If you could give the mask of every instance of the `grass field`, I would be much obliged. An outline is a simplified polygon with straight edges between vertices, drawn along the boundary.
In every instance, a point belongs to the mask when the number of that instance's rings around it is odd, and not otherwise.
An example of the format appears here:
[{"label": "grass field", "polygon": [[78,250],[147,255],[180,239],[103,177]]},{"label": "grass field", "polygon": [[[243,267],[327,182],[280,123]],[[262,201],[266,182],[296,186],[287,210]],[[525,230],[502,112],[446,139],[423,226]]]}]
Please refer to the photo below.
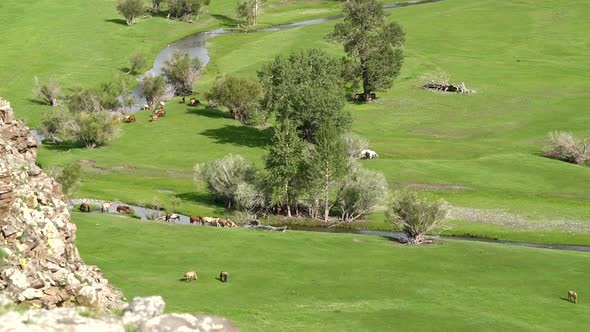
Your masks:
[{"label": "grass field", "polygon": [[[393,10],[390,18],[400,21],[407,33],[406,58],[403,70],[393,89],[379,94],[379,101],[368,105],[347,105],[354,117],[353,131],[368,138],[381,158],[365,163],[366,167],[383,171],[393,188],[412,187],[430,191],[458,206],[480,209],[495,209],[519,216],[521,223],[452,221],[449,234],[468,234],[543,242],[590,244],[590,191],[586,185],[590,179],[590,169],[543,158],[539,155],[547,132],[554,130],[569,130],[582,136],[588,136],[586,106],[590,100],[587,90],[590,46],[585,35],[590,8],[580,0],[557,4],[553,1],[491,1],[447,0],[439,3]],[[18,115],[34,126],[46,108],[29,99],[33,76],[47,77],[54,75],[67,86],[76,83],[91,85],[105,80],[126,65],[127,54],[139,49],[153,56],[166,43],[188,33],[232,24],[233,1],[214,1],[207,14],[194,25],[166,21],[163,17],[144,20],[132,29],[108,20],[119,19],[112,1],[66,5],[45,1],[12,3],[3,5],[0,16],[23,16],[21,20],[6,20],[8,27],[0,37],[0,58],[0,95],[12,101]],[[166,201],[175,195],[183,199],[180,210],[188,214],[223,214],[222,209],[210,202],[206,193],[194,187],[191,172],[194,163],[212,161],[229,153],[240,154],[261,166],[271,131],[241,126],[222,112],[200,108],[193,110],[172,102],[167,117],[158,123],[147,123],[147,115],[140,113],[138,123],[125,126],[122,136],[106,147],[92,151],[45,146],[40,149],[40,163],[45,166],[83,159],[95,161],[95,167],[89,167],[78,196],[147,203],[155,198]],[[297,48],[319,47],[334,55],[341,55],[341,47],[324,41],[334,22],[281,32],[223,36],[210,41],[211,62],[197,86],[199,92],[206,91],[218,74],[254,75],[257,69],[278,54],[286,54]],[[272,1],[261,20],[263,26],[334,14],[338,11],[336,1]],[[433,93],[418,88],[422,74],[440,69],[450,72],[451,78],[479,91],[476,95],[464,96]],[[374,227],[385,227],[382,213],[374,213],[367,218]],[[45,9],[35,16],[21,15],[27,5]],[[71,20],[54,20],[57,13],[67,13]],[[31,36],[24,41],[20,39],[24,30]],[[174,190],[175,194],[162,194],[163,190]],[[36,22],[47,22],[42,30]]]},{"label": "grass field", "polygon": [[[227,229],[146,223],[123,217],[73,213],[77,226],[77,244],[85,263],[99,265],[108,279],[123,290],[128,298],[160,294],[166,300],[166,312],[214,313],[228,318],[244,331],[388,331],[395,330],[418,331],[430,330],[471,331],[537,331],[576,330],[590,323],[590,307],[585,300],[584,290],[590,289],[588,253],[556,251],[457,241],[446,241],[441,245],[418,247],[398,246],[384,238],[344,234],[323,234],[299,232],[276,233],[241,229]],[[567,289],[576,289],[580,295],[580,304],[574,305],[565,301]],[[197,270],[199,281],[189,283],[178,280],[189,270]],[[229,272],[229,281],[226,285],[216,279],[222,269]]]}]

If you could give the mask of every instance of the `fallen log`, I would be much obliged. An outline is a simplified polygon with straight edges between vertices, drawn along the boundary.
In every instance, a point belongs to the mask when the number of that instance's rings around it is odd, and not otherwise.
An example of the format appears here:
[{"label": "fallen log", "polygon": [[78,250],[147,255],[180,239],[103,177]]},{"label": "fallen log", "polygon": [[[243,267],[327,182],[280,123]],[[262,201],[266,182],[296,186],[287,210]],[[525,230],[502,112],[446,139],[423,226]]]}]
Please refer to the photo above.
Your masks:
[{"label": "fallen log", "polygon": [[465,84],[463,82],[460,84],[446,83],[440,83],[432,81],[425,83],[422,87],[426,89],[439,90],[439,91],[450,92],[462,93],[466,94],[477,93],[475,90],[466,88]]},{"label": "fallen log", "polygon": [[287,230],[287,226],[276,227],[267,225],[255,225],[247,224],[242,227],[248,228],[252,228],[255,229],[273,231],[284,232]]}]

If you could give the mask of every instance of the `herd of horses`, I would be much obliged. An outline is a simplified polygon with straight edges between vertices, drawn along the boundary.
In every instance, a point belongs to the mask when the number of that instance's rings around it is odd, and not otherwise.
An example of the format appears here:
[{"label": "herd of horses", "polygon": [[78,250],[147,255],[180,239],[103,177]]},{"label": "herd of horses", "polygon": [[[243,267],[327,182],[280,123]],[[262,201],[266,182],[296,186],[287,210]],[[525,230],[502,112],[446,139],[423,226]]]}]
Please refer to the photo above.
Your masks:
[{"label": "herd of horses", "polygon": [[[198,278],[198,276],[196,272],[194,271],[190,271],[185,273],[183,279],[186,281],[197,280]],[[228,272],[222,271],[219,275],[219,280],[223,282],[227,282],[228,280],[229,275]]]},{"label": "herd of horses", "polygon": [[[162,101],[157,104],[157,108],[156,106],[151,104],[147,104],[143,105],[142,110],[153,110],[150,116],[151,121],[153,122],[166,115],[166,111],[163,107],[167,104],[163,101]],[[138,118],[132,114],[130,115],[126,115],[121,119],[125,123],[131,123],[135,122]],[[200,100],[193,97],[189,99],[189,106],[197,106],[201,104]],[[187,96],[182,96],[180,103],[187,103]]]},{"label": "herd of horses", "polygon": [[[227,218],[219,217],[212,217],[192,216],[189,218],[190,224],[204,225],[202,226],[209,225],[219,227],[238,227],[238,225],[233,221]],[[116,212],[120,214],[132,214],[132,211],[131,207],[124,205],[118,205],[116,208]],[[173,213],[169,214],[167,213],[164,217],[165,222],[180,222],[180,215]],[[111,202],[103,202],[101,205],[101,212],[108,212],[113,203]],[[81,203],[79,209],[80,211],[89,213],[91,209],[90,205],[86,203]]]}]

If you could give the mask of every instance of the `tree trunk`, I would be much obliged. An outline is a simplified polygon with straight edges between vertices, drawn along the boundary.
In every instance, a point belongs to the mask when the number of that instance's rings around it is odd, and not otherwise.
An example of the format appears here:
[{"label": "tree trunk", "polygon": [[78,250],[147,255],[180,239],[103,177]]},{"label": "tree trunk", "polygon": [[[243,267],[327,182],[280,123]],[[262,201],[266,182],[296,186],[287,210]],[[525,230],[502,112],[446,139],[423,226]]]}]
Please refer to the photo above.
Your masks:
[{"label": "tree trunk", "polygon": [[369,102],[371,99],[371,92],[372,92],[370,81],[368,76],[367,61],[366,57],[364,53],[364,50],[360,50],[361,56],[360,54],[361,69],[363,85],[363,94],[364,98],[363,98],[365,102]]}]

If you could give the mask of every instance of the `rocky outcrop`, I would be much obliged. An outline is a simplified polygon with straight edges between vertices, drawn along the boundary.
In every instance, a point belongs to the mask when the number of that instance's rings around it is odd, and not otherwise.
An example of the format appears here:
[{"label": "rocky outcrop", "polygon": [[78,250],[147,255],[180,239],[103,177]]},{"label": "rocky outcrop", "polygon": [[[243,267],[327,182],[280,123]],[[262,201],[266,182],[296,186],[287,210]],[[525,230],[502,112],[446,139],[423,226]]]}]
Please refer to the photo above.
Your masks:
[{"label": "rocky outcrop", "polygon": [[[82,307],[70,308],[59,308],[51,310],[31,310],[23,312],[11,311],[0,316],[0,332],[61,332],[65,331],[74,332],[122,332],[127,331],[150,332],[170,332],[174,331],[191,332],[230,332],[239,331],[227,320],[220,317],[208,315],[174,314],[162,314],[165,304],[160,296],[145,298],[135,298],[125,311],[123,317],[107,313],[94,312]],[[6,304],[6,300],[0,298],[0,304]]]},{"label": "rocky outcrop", "polygon": [[97,308],[112,309],[121,308],[125,305],[122,293],[111,286],[96,266],[85,265],[82,261],[75,245],[76,226],[71,222],[66,203],[62,199],[60,185],[41,170],[35,163],[37,152],[37,141],[20,121],[16,121],[9,103],[0,97],[0,246],[5,256],[0,267],[0,291],[16,302],[38,307],[52,308],[80,304]]}]

